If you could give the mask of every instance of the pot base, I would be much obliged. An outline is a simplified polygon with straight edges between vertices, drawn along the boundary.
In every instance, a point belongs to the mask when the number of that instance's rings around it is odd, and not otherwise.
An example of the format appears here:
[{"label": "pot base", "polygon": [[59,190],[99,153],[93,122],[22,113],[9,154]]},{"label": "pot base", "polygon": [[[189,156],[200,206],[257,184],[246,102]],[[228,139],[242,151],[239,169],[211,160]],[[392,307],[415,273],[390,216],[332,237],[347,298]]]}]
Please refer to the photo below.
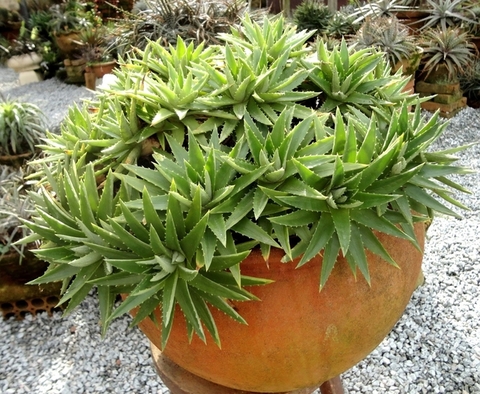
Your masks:
[{"label": "pot base", "polygon": [[[233,389],[210,382],[187,371],[162,354],[162,353],[156,346],[151,343],[151,350],[155,367],[164,384],[169,388],[171,394],[254,394],[253,392],[249,392]],[[343,385],[339,376],[321,384],[320,389],[321,394],[344,394]],[[312,387],[303,389],[276,394],[311,394],[319,387]]]}]

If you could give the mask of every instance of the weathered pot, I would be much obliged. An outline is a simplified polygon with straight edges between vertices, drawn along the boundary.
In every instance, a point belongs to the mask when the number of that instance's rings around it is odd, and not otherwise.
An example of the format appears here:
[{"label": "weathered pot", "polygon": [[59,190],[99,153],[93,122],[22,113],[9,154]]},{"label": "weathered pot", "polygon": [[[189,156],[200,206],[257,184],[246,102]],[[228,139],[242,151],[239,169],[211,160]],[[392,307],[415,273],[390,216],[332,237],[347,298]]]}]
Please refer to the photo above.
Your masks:
[{"label": "weathered pot", "polygon": [[402,75],[408,75],[413,76],[418,69],[420,65],[424,50],[418,46],[416,52],[411,55],[408,59],[402,59],[402,61],[397,62],[393,68],[391,72],[396,73],[402,67]]},{"label": "weathered pot", "polygon": [[[181,312],[177,309],[170,339],[163,352],[172,361],[193,374],[218,384],[241,390],[257,392],[284,392],[318,385],[342,373],[356,364],[370,353],[386,336],[401,316],[415,288],[421,269],[422,253],[407,241],[381,234],[378,237],[400,268],[395,268],[367,250],[372,285],[370,287],[359,272],[356,280],[344,258],[339,258],[324,288],[319,293],[319,279],[322,261],[320,255],[299,269],[295,269],[297,262],[284,264],[279,261],[284,252],[276,249],[271,251],[267,266],[258,250],[254,250],[241,265],[242,274],[273,279],[275,283],[249,288],[262,301],[230,302],[249,324],[241,325],[212,307],[212,314],[216,320],[222,345],[220,350],[209,337],[207,345],[194,335],[192,342],[188,342],[185,320]],[[161,348],[161,334],[158,327],[148,318],[139,324],[141,329],[156,347]],[[416,224],[416,233],[423,250],[425,232],[423,224]],[[161,312],[157,309],[156,317],[161,322]]]},{"label": "weathered pot", "polygon": [[19,254],[15,250],[0,256],[0,303],[17,301],[18,300],[25,300],[33,298],[60,294],[61,284],[60,282],[37,285],[26,285],[26,283],[41,276],[45,272],[48,267],[48,263],[37,258],[29,251],[25,251],[25,256],[21,259]]},{"label": "weathered pot", "polygon": [[73,60],[69,59],[65,59],[64,64],[68,79],[67,80],[72,83],[80,83],[84,81],[84,74],[86,67],[86,61],[83,59],[77,59]]},{"label": "weathered pot", "polygon": [[95,74],[96,78],[101,78],[106,74],[108,74],[112,72],[116,65],[116,61],[109,61],[111,62],[95,63],[91,64],[90,67],[91,71]]},{"label": "weathered pot", "polygon": [[429,75],[424,77],[421,73],[420,77],[427,83],[440,84],[442,85],[447,84],[453,84],[459,82],[458,76],[454,75],[455,76],[450,76],[446,64],[441,63],[432,71],[431,71]]},{"label": "weathered pot", "polygon": [[42,60],[41,56],[35,52],[30,53],[21,55],[13,56],[7,60],[6,65],[10,68],[14,70],[15,72],[19,73],[23,71],[31,71],[40,68],[40,64]]},{"label": "weathered pot", "polygon": [[64,55],[68,55],[80,49],[81,43],[79,40],[80,36],[80,32],[73,31],[68,33],[54,33],[54,39],[56,44],[59,49]]}]

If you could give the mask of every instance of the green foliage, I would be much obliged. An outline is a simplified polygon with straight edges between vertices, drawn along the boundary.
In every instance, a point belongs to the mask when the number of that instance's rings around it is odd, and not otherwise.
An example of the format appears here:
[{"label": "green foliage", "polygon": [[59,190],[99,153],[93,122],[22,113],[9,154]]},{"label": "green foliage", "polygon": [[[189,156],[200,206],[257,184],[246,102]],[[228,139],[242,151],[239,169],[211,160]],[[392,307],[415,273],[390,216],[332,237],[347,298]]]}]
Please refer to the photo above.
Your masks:
[{"label": "green foliage", "polygon": [[354,23],[354,17],[347,13],[341,11],[337,11],[332,17],[328,23],[325,33],[326,36],[335,38],[340,39],[346,36],[354,34],[358,29],[358,24]]},{"label": "green foliage", "polygon": [[[210,0],[206,1],[182,0],[173,2],[162,0],[147,0],[137,3],[131,14],[126,13],[124,19],[117,21],[114,36],[114,40],[111,45],[122,58],[128,55],[134,55],[132,48],[137,48],[144,50],[150,41],[158,41],[164,46],[175,45],[179,36],[188,44],[192,42],[198,45],[202,43],[207,46],[219,43],[217,34],[228,32],[231,26],[238,24],[247,10],[247,3],[240,0]],[[261,20],[266,13],[260,10],[250,11],[251,18]]]},{"label": "green foliage", "polygon": [[322,90],[320,111],[327,112],[335,111],[338,107],[342,113],[360,111],[369,116],[376,112],[382,120],[388,122],[392,114],[405,100],[409,103],[415,103],[417,98],[402,91],[403,87],[408,83],[408,78],[404,77],[399,73],[392,76],[381,52],[376,52],[370,47],[356,51],[354,46],[348,46],[344,39],[340,46],[329,51],[324,42],[320,40],[317,45],[316,61],[309,67],[313,66],[313,70],[309,77],[310,81],[318,88]]},{"label": "green foliage", "polygon": [[297,26],[298,30],[313,30],[318,34],[326,33],[331,20],[333,18],[334,14],[324,2],[320,0],[307,0],[300,3],[294,10],[293,17],[294,22]]},{"label": "green foliage", "polygon": [[44,115],[40,109],[35,105],[30,103],[22,103],[7,99],[3,99],[0,103],[0,155],[15,155],[35,151],[36,145],[40,143],[46,132],[46,120]]},{"label": "green foliage", "polygon": [[480,99],[480,61],[477,57],[472,66],[465,74],[461,75],[460,79],[461,89],[465,96],[468,100],[470,105],[473,103],[478,103]]},{"label": "green foliage", "polygon": [[389,63],[392,68],[400,61],[407,59],[417,50],[416,39],[413,35],[409,34],[408,27],[399,22],[395,17],[389,18],[380,17],[373,19],[366,19],[351,41],[356,44],[356,49],[362,49],[370,47],[374,47],[385,53]]},{"label": "green foliage", "polygon": [[30,234],[30,230],[22,225],[21,220],[26,220],[30,218],[31,211],[33,210],[33,204],[30,199],[26,194],[27,186],[23,169],[5,165],[0,165],[0,256],[14,250],[22,255],[25,247],[25,245],[18,246],[14,244],[15,241],[24,238]]},{"label": "green foliage", "polygon": [[458,77],[469,70],[472,66],[475,57],[476,49],[473,43],[469,42],[467,33],[458,28],[449,27],[445,29],[441,28],[431,29],[424,31],[420,39],[419,44],[424,50],[422,61],[422,75],[427,78],[438,70],[443,67],[446,69],[446,76],[448,81],[456,81]]},{"label": "green foliage", "polygon": [[425,0],[427,5],[426,10],[428,11],[428,15],[421,19],[422,25],[422,30],[441,27],[444,31],[449,27],[460,27],[462,23],[478,23],[475,19],[475,14],[472,10],[473,3],[465,0]]},{"label": "green foliage", "polygon": [[[386,17],[390,17],[394,16],[395,12],[407,9],[410,7],[406,6],[402,0],[379,0],[377,1],[368,1],[364,4],[357,7],[355,11],[352,15],[355,16],[355,23],[362,23],[368,18]],[[358,4],[359,2],[356,0],[354,1]]]},{"label": "green foliage", "polygon": [[[40,162],[40,192],[30,194],[37,208],[31,220],[24,222],[35,234],[24,240],[43,239],[36,255],[50,262],[50,269],[34,283],[63,280],[67,289],[60,302],[69,301],[68,311],[75,307],[95,285],[99,290],[103,330],[116,317],[138,306],[134,324],[149,316],[158,305],[162,311],[162,345],[166,345],[178,304],[186,318],[188,331],[206,341],[206,330],[220,346],[220,339],[209,308],[217,308],[238,322],[245,322],[227,301],[255,299],[244,287],[269,283],[262,279],[242,276],[241,263],[255,246],[267,257],[272,247],[285,251],[284,262],[295,260],[298,265],[308,264],[313,257],[325,250],[319,288],[324,286],[339,254],[345,255],[354,276],[359,271],[370,284],[365,248],[381,256],[387,263],[395,264],[375,235],[379,231],[417,242],[413,230],[414,222],[430,220],[434,211],[457,216],[442,200],[464,207],[450,196],[450,189],[466,190],[446,177],[451,174],[466,174],[466,169],[453,166],[455,150],[427,153],[430,145],[446,127],[435,114],[427,123],[421,116],[419,104],[413,114],[406,109],[417,98],[400,92],[407,79],[391,74],[381,54],[367,49],[355,52],[344,43],[330,51],[321,43],[315,48],[305,45],[312,33],[298,32],[281,17],[258,24],[245,17],[241,26],[219,36],[224,46],[196,47],[179,38],[175,47],[164,48],[159,42],[150,42],[137,58],[127,60],[116,73],[116,80],[91,102],[71,109],[59,135],[49,135]],[[126,294],[128,298],[114,310],[115,294]],[[319,111],[315,103],[326,95]]]},{"label": "green foliage", "polygon": [[480,16],[480,4],[477,0],[472,0],[467,3],[469,11],[468,16],[469,21],[462,21],[461,25],[462,29],[466,31],[471,35],[475,37],[480,37],[480,22],[479,24]]}]

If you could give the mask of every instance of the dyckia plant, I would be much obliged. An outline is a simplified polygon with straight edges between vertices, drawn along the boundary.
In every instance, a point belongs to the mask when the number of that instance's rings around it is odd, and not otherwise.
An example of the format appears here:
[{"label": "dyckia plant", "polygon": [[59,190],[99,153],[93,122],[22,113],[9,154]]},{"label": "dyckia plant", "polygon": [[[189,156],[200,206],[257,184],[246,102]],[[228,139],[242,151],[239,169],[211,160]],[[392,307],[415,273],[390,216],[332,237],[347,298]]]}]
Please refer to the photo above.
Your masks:
[{"label": "dyckia plant", "polygon": [[[220,340],[210,308],[217,308],[239,322],[245,322],[228,301],[255,299],[245,286],[269,284],[265,279],[242,276],[242,262],[253,248],[259,248],[267,259],[272,248],[284,250],[283,261],[303,265],[320,253],[324,255],[318,289],[326,284],[339,253],[345,256],[354,276],[359,271],[367,282],[371,283],[365,249],[396,265],[376,236],[380,232],[409,240],[416,245],[413,223],[430,220],[434,211],[449,215],[458,215],[440,201],[445,200],[463,208],[450,194],[450,189],[465,190],[446,176],[469,171],[452,165],[456,149],[432,153],[427,150],[447,126],[435,115],[426,121],[421,117],[419,105],[412,114],[406,109],[416,98],[399,92],[406,79],[381,71],[387,67],[383,58],[365,50],[355,53],[344,44],[330,52],[320,43],[313,55],[304,44],[310,35],[296,32],[281,19],[265,20],[262,26],[245,19],[241,28],[221,37],[226,45],[205,49],[186,46],[179,40],[177,47],[166,50],[151,42],[140,59],[128,60],[116,74],[118,80],[91,102],[70,112],[59,136],[50,135],[46,143],[39,192],[31,194],[37,211],[26,225],[35,233],[23,242],[39,238],[43,244],[35,253],[51,263],[49,270],[34,283],[63,280],[66,288],[61,302],[70,301],[67,310],[74,308],[95,285],[98,289],[104,329],[116,317],[138,307],[134,324],[151,315],[158,306],[162,311],[162,344],[168,343],[177,304],[185,316],[189,333],[206,340],[206,329],[219,345]],[[116,294],[127,295],[122,304],[114,309]],[[346,99],[337,100],[337,86],[345,91]],[[375,71],[381,74],[382,84],[374,82]],[[320,75],[326,75],[331,82],[325,85]]]}]

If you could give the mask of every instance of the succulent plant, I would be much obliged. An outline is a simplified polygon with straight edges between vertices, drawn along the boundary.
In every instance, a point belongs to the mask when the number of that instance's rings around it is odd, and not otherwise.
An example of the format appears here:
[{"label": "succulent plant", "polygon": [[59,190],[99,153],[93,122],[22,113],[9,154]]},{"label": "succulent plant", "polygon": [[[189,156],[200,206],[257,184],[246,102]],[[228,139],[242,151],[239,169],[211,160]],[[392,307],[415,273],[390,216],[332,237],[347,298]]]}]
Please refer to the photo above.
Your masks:
[{"label": "succulent plant", "polygon": [[447,81],[457,81],[459,76],[468,71],[472,66],[475,57],[476,49],[473,43],[468,40],[468,34],[462,30],[458,28],[449,27],[445,29],[439,27],[434,29],[429,29],[423,32],[419,42],[419,44],[424,50],[421,69],[423,78],[428,79],[431,75],[442,68],[446,69],[446,73],[441,71],[442,77]]},{"label": "succulent plant", "polygon": [[373,19],[367,18],[350,42],[355,44],[357,49],[362,49],[370,47],[374,47],[384,52],[392,68],[400,61],[410,58],[418,49],[415,37],[409,33],[408,27],[399,22],[397,18],[393,17],[389,18],[383,17]]},{"label": "succulent plant", "polygon": [[38,106],[31,103],[23,103],[8,99],[0,95],[0,98],[4,101],[0,101],[0,155],[14,155],[36,151],[36,145],[40,143],[45,134],[47,129],[45,116]]},{"label": "succulent plant", "polygon": [[322,0],[307,0],[300,3],[295,9],[293,13],[293,20],[299,30],[313,30],[318,34],[326,33],[327,30],[332,18],[334,17],[334,13],[330,9]]},{"label": "succulent plant", "polygon": [[345,13],[341,11],[337,11],[330,20],[326,30],[325,35],[329,37],[333,37],[339,39],[354,34],[358,29],[358,24],[354,24],[354,19],[352,15]]},{"label": "succulent plant", "polygon": [[472,10],[472,3],[466,0],[426,0],[426,9],[429,14],[420,20],[423,24],[421,28],[422,30],[440,27],[444,30],[448,27],[460,27],[462,23],[478,23],[475,19],[475,14]]},{"label": "succulent plant", "polygon": [[0,255],[14,251],[18,252],[22,257],[25,245],[15,245],[15,241],[22,239],[30,234],[30,230],[22,225],[22,220],[29,220],[33,208],[33,204],[26,193],[27,185],[25,178],[25,174],[23,169],[5,165],[0,165]]},{"label": "succulent plant", "polygon": [[[230,26],[237,24],[247,10],[246,3],[238,0],[211,0],[199,2],[192,0],[182,0],[175,2],[171,2],[163,0],[145,0],[142,5],[135,8],[134,13],[129,14],[123,19],[117,22],[117,27],[114,35],[116,39],[111,43],[111,47],[115,48],[120,57],[124,57],[128,54],[134,56],[133,48],[145,49],[149,41],[160,41],[164,46],[175,45],[179,36],[187,43],[192,42],[207,45],[218,44],[217,34],[229,31]],[[249,13],[252,18],[261,20],[266,11],[254,10]]]},{"label": "succulent plant", "polygon": [[[402,0],[379,0],[375,1],[368,1],[364,4],[358,6],[357,9],[351,14],[355,17],[354,19],[354,23],[362,23],[368,18],[386,17],[390,17],[394,16],[395,12],[403,10],[409,9],[409,6],[406,6]],[[359,3],[356,1],[357,5]]]},{"label": "succulent plant", "polygon": [[345,40],[337,47],[330,51],[322,40],[318,40],[316,58],[313,62],[315,66],[309,77],[310,82],[324,93],[317,100],[320,111],[325,112],[335,111],[338,107],[344,113],[360,111],[369,116],[375,112],[382,120],[388,122],[392,114],[402,102],[406,101],[411,104],[417,102],[418,98],[402,91],[404,87],[408,82],[408,78],[403,77],[399,74],[392,76],[388,64],[384,61],[383,54],[369,47],[357,51],[354,46],[348,46]]},{"label": "succulent plant", "polygon": [[[164,48],[157,42],[149,43],[139,58],[127,60],[116,73],[116,80],[92,102],[71,110],[58,136],[50,134],[44,147],[46,155],[38,164],[42,165],[40,191],[29,194],[37,207],[32,219],[24,223],[35,233],[22,242],[40,238],[43,242],[35,254],[51,263],[47,272],[33,283],[63,280],[67,289],[60,302],[69,301],[68,310],[73,308],[97,285],[103,329],[116,317],[138,306],[134,324],[152,315],[154,308],[162,307],[162,344],[167,344],[177,304],[184,313],[190,337],[194,332],[205,341],[207,330],[219,345],[220,339],[210,308],[217,308],[239,322],[245,321],[227,301],[255,299],[244,287],[252,285],[268,285],[265,279],[242,276],[241,261],[256,247],[267,257],[272,247],[283,249],[285,262],[298,257],[301,266],[323,250],[323,264],[318,286],[323,289],[339,253],[347,257],[353,276],[358,271],[370,283],[365,248],[381,256],[388,263],[396,265],[375,235],[376,230],[416,242],[413,223],[430,220],[434,211],[457,216],[442,200],[463,208],[449,193],[463,188],[447,178],[449,174],[466,174],[468,170],[450,165],[456,160],[451,155],[461,148],[432,153],[427,149],[447,126],[435,115],[428,121],[422,118],[419,104],[411,114],[406,108],[417,98],[400,92],[406,78],[386,72],[389,68],[382,55],[371,50],[353,51],[344,43],[330,51],[321,43],[315,48],[305,45],[312,33],[298,32],[281,17],[255,24],[247,15],[240,26],[219,37],[225,45],[195,48],[178,38],[176,47]],[[129,294],[121,305],[113,309],[116,294]],[[316,101],[325,95],[326,99],[317,110]]]},{"label": "succulent plant", "polygon": [[480,63],[479,59],[476,59],[473,64],[471,68],[467,70],[467,72],[460,76],[461,89],[465,97],[467,97],[470,106],[478,107],[480,102]]}]

